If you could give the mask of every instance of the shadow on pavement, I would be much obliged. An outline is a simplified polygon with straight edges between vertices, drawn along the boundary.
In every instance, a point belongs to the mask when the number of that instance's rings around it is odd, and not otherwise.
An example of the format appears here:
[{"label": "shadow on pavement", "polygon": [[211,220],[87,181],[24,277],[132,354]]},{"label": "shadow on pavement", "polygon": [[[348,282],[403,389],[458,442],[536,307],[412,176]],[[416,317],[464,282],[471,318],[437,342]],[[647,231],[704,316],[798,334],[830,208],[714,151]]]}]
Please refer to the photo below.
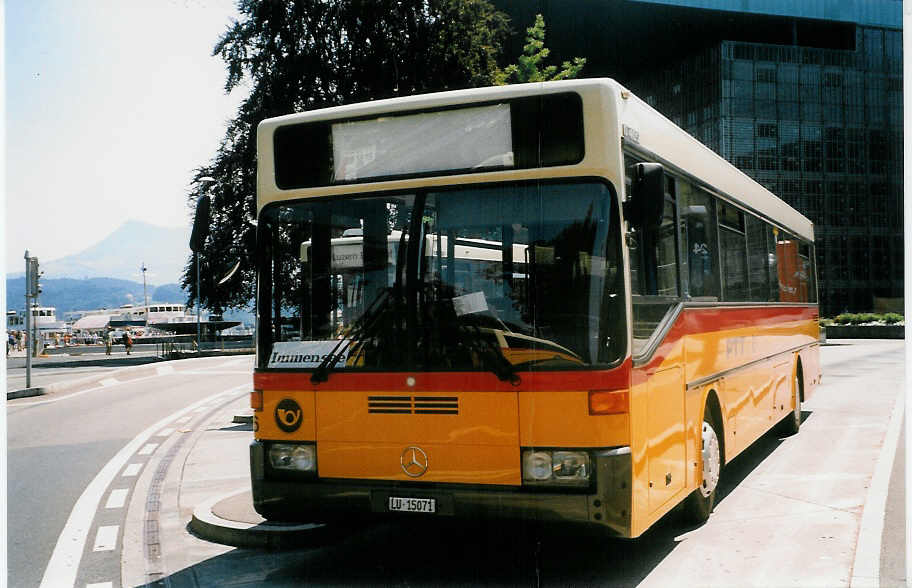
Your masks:
[{"label": "shadow on pavement", "polygon": [[[462,586],[569,585],[629,586],[638,584],[677,546],[682,534],[694,528],[682,525],[678,511],[673,511],[639,538],[631,540],[609,538],[595,532],[564,527],[543,527],[531,521],[507,523],[500,521],[436,521],[422,524],[386,523],[352,527],[335,526],[334,531],[292,549],[276,550],[238,548],[172,574],[168,579],[172,586],[232,585],[237,586],[350,585]],[[782,444],[783,438],[771,430],[725,467],[717,496],[721,503],[750,473]],[[805,410],[802,422],[812,414]]]}]

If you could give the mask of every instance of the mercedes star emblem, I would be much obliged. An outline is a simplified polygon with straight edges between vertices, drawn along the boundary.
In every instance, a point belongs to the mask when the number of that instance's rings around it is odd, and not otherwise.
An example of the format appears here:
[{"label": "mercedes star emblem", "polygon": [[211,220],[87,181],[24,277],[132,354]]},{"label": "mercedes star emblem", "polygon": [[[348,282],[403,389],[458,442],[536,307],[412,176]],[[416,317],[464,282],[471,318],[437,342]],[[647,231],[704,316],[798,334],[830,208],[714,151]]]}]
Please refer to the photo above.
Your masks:
[{"label": "mercedes star emblem", "polygon": [[420,448],[416,446],[408,446],[402,453],[400,457],[400,462],[403,472],[410,477],[416,478],[421,476],[427,471],[429,462],[427,454]]}]

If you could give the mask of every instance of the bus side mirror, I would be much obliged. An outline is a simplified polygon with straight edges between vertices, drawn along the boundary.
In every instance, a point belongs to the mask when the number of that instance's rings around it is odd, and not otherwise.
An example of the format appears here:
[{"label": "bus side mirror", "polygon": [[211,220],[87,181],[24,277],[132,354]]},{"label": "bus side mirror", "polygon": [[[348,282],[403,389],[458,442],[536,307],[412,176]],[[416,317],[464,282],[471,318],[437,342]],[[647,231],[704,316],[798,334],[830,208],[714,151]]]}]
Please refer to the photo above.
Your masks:
[{"label": "bus side mirror", "polygon": [[204,195],[198,199],[196,209],[190,241],[189,245],[192,252],[199,253],[203,248],[205,241],[209,234],[210,222],[210,198]]},{"label": "bus side mirror", "polygon": [[664,211],[664,170],[662,164],[652,163],[638,163],[633,166],[631,175],[633,179],[630,197],[624,204],[624,213],[627,220],[633,225],[647,228],[660,226]]}]

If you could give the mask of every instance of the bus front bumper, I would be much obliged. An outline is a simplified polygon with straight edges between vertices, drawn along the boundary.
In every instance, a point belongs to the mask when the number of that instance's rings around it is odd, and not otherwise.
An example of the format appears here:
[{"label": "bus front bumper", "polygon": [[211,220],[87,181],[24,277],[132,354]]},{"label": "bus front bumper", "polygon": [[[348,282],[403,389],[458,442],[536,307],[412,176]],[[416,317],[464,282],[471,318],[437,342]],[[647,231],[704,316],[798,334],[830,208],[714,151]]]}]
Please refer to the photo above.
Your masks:
[{"label": "bus front bumper", "polygon": [[[265,465],[265,443],[255,440],[250,447],[252,490],[254,506],[258,513],[269,520],[318,523],[402,518],[415,519],[437,517],[473,519],[523,519],[527,521],[561,523],[581,523],[604,528],[612,534],[623,537],[630,537],[631,489],[631,458],[629,447],[593,452],[595,481],[591,488],[574,492],[537,488],[450,484],[430,484],[313,478],[309,479],[270,475]],[[436,511],[432,514],[389,512],[389,497],[434,499]]]}]

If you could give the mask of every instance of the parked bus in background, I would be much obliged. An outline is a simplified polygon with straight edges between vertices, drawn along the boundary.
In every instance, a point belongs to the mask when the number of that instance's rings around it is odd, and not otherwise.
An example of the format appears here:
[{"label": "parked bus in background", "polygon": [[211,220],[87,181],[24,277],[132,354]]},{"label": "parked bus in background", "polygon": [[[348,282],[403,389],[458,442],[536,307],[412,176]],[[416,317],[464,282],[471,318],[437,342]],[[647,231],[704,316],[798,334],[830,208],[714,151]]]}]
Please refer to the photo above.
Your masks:
[{"label": "parked bus in background", "polygon": [[624,537],[637,537],[682,501],[691,520],[707,519],[724,465],[777,424],[788,434],[799,430],[802,403],[821,380],[812,223],[612,80],[590,79],[456,91],[351,105],[265,120],[258,128],[258,321],[253,403],[255,438],[250,450],[254,505],[265,518],[320,522],[391,517],[478,517],[586,523]]}]

